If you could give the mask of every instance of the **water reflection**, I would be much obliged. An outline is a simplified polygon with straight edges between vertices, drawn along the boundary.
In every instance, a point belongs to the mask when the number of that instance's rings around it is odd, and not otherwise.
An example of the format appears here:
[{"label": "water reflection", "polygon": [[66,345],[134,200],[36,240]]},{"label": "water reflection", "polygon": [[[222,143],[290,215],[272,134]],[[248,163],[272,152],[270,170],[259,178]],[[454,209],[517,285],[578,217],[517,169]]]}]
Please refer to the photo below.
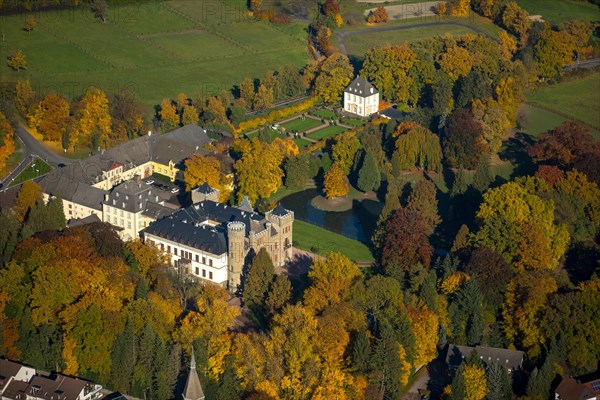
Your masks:
[{"label": "water reflection", "polygon": [[314,197],[320,194],[317,189],[310,189],[290,195],[281,200],[282,205],[288,209],[294,211],[296,218],[303,221],[313,224],[343,235],[352,239],[367,243],[369,243],[375,228],[377,220],[382,208],[382,204],[373,200],[353,201],[353,209],[342,212],[330,212],[319,210],[312,206],[311,201]]}]

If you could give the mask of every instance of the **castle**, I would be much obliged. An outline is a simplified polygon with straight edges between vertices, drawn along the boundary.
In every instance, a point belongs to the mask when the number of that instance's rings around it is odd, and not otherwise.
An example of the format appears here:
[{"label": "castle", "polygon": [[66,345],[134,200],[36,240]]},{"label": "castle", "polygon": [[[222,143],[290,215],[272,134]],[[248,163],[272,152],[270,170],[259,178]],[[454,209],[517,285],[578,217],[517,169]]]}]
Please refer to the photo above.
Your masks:
[{"label": "castle", "polygon": [[276,267],[283,267],[286,261],[292,257],[291,247],[292,243],[294,214],[280,205],[263,215],[254,211],[248,201],[243,201],[237,208],[219,202],[219,191],[206,184],[192,191],[192,205],[151,223],[142,232],[144,240],[170,255],[173,264],[195,278],[212,282],[227,288],[234,293],[239,287],[247,257],[251,252],[256,253],[264,247]]}]

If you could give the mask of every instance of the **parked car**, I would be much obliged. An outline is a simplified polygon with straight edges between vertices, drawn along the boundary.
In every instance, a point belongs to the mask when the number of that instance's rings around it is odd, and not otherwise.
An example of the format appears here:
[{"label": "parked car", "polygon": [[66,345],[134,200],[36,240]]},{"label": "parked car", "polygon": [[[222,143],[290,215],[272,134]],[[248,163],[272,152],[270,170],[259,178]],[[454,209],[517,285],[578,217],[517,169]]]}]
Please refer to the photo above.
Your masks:
[{"label": "parked car", "polygon": [[150,185],[154,183],[154,180],[149,180],[145,182],[147,183],[145,184]]},{"label": "parked car", "polygon": [[171,193],[177,193],[179,192],[179,188],[175,188],[177,187],[171,189]]}]

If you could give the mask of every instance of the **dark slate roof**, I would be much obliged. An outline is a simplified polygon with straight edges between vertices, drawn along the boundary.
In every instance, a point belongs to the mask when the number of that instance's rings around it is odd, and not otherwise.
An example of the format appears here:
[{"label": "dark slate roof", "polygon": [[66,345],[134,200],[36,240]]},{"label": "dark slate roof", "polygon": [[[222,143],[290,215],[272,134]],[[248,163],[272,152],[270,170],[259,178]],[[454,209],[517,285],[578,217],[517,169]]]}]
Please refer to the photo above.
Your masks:
[{"label": "dark slate roof", "polygon": [[391,107],[387,109],[379,112],[380,115],[390,119],[399,120],[404,120],[405,114],[405,113],[397,109]]},{"label": "dark slate roof", "polygon": [[71,180],[67,174],[62,173],[62,169],[57,169],[55,173],[48,174],[42,177],[37,181],[43,192],[53,196],[59,195],[64,199],[70,201],[98,210],[102,210],[102,203],[107,192],[101,189],[96,188],[88,184]]},{"label": "dark slate roof", "polygon": [[272,211],[272,215],[282,217],[290,213],[289,212],[289,211],[282,206],[280,202],[277,207]]},{"label": "dark slate roof", "polygon": [[522,364],[524,353],[521,351],[490,347],[477,345],[476,347],[454,345],[450,344],[448,348],[446,359],[447,365],[458,366],[465,359],[469,357],[473,351],[476,351],[478,356],[486,363],[490,363],[495,362],[508,368],[513,369],[519,368]]},{"label": "dark slate roof", "polygon": [[78,378],[73,378],[61,375],[52,377],[36,376],[31,380],[26,393],[29,396],[47,400],[51,400],[56,398],[57,394],[61,394],[61,399],[66,400],[77,400],[78,397],[88,385],[93,385],[92,383]]},{"label": "dark slate roof", "polygon": [[248,197],[246,196],[244,196],[242,200],[238,206],[238,208],[247,212],[254,212],[254,210],[251,203],[250,202]]},{"label": "dark slate roof", "polygon": [[367,97],[380,92],[366,79],[359,76],[344,90],[345,93],[349,93],[354,94],[361,97]]},{"label": "dark slate roof", "polygon": [[213,192],[214,190],[209,186],[207,182],[204,182],[202,185],[195,189],[193,190],[195,191],[202,194],[209,194]]},{"label": "dark slate roof", "polygon": [[141,182],[137,182],[133,180],[128,180],[114,187],[110,192],[108,200],[104,200],[103,203],[109,206],[129,211],[135,213],[146,210],[148,203],[154,203],[158,205],[162,205],[167,200],[171,199],[171,194],[167,192]]},{"label": "dark slate roof", "polygon": [[146,216],[150,217],[154,219],[158,219],[163,218],[172,214],[176,209],[168,207],[158,204],[151,202],[147,202],[146,207],[142,214]]},{"label": "dark slate roof", "polygon": [[87,225],[93,223],[102,222],[99,217],[95,214],[90,215],[84,218],[73,219],[69,220],[67,226],[70,228]]},{"label": "dark slate roof", "polygon": [[[0,358],[0,378],[8,379],[15,376],[20,370],[22,366],[21,364],[2,358]],[[0,393],[3,386],[2,380],[0,381]]]},{"label": "dark slate roof", "polygon": [[[235,207],[230,207],[226,205],[207,200],[180,210],[169,216],[153,222],[143,232],[147,233],[218,255],[227,252],[227,244],[226,235],[227,223],[237,221],[245,223],[247,236],[251,230],[256,232],[266,229],[266,219],[258,213],[250,213]],[[213,221],[218,225],[214,227],[202,224],[207,221]]]}]

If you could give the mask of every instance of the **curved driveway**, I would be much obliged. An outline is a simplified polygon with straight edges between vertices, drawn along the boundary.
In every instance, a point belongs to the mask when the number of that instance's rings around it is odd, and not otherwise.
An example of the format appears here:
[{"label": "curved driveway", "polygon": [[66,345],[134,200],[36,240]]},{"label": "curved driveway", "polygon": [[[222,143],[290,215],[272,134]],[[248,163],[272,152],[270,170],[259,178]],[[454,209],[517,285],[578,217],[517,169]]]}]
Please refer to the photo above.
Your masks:
[{"label": "curved driveway", "polygon": [[367,29],[349,31],[339,32],[335,32],[338,39],[338,43],[340,50],[343,54],[348,55],[348,53],[344,43],[345,38],[348,36],[368,34],[375,33],[410,29],[418,27],[427,27],[441,25],[451,25],[463,27],[484,35],[495,40],[495,39],[484,31],[471,25],[459,22],[445,21],[436,22],[420,23],[408,25],[396,26],[378,27]]}]

